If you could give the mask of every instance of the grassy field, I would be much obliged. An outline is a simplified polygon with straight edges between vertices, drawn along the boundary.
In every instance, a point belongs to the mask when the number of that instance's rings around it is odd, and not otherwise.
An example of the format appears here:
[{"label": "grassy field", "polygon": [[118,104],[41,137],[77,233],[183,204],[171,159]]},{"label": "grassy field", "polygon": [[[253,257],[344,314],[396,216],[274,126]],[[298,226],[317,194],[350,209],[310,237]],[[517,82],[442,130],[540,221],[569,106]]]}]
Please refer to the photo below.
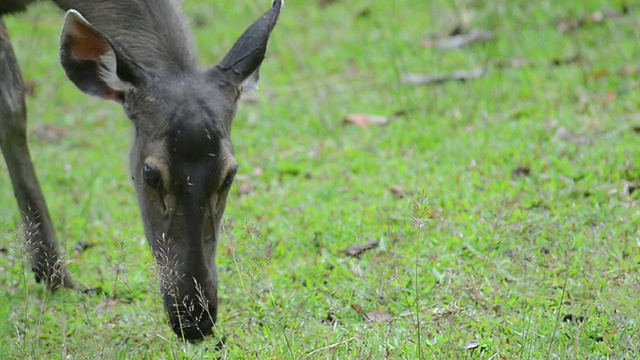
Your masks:
[{"label": "grassy field", "polygon": [[[63,290],[51,296],[33,279],[19,238],[18,213],[4,162],[0,164],[0,350],[5,359],[93,358],[350,359],[633,359],[640,349],[640,185],[640,8],[620,1],[382,0],[289,1],[274,33],[255,100],[243,103],[235,122],[233,139],[240,168],[225,215],[224,235],[219,245],[220,295],[219,321],[214,337],[195,344],[179,342],[167,325],[152,257],[145,241],[127,165],[132,126],[117,105],[84,96],[65,78],[57,59],[57,40],[63,16],[46,3],[6,20],[30,90],[28,100],[32,152],[60,240],[64,240],[71,272],[85,287],[101,287],[105,294],[81,294]],[[192,23],[203,63],[216,64],[247,25],[268,8],[268,0],[219,1],[187,0],[184,5]],[[479,69],[475,79],[418,85],[402,84],[407,74],[448,74]],[[455,27],[464,34],[483,29],[493,33],[492,39],[444,50]],[[356,114],[383,116],[387,125],[343,123],[343,119],[362,120]],[[372,241],[378,245],[353,257],[343,250]]]}]

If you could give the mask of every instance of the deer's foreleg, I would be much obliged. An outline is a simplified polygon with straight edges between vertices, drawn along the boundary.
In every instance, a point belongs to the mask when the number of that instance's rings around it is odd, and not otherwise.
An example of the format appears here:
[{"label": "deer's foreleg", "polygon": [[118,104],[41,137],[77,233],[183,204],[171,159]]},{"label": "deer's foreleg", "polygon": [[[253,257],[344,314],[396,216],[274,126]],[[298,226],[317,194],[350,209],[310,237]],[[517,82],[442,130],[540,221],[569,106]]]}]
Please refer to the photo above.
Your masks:
[{"label": "deer's foreleg", "polygon": [[33,270],[38,282],[44,280],[48,288],[53,291],[61,287],[74,288],[73,283],[60,254],[52,223],[47,208],[30,156],[26,136],[26,112],[24,98],[23,80],[3,21],[0,17],[0,145],[8,168],[21,215],[25,238]]}]

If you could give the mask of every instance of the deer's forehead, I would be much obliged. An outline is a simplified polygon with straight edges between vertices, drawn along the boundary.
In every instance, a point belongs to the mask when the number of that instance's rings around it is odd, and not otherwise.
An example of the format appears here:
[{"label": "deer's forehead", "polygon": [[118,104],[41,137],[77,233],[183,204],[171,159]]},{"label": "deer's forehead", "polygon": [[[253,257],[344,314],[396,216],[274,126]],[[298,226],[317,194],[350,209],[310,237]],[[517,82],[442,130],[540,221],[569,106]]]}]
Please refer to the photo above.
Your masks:
[{"label": "deer's forehead", "polygon": [[224,145],[225,133],[215,126],[208,122],[176,122],[170,126],[169,131],[166,133],[165,142],[166,149],[171,158],[186,160],[194,160],[206,158],[215,158],[220,156],[225,152]]},{"label": "deer's forehead", "polygon": [[233,115],[233,112],[228,110],[226,105],[202,94],[193,93],[157,94],[149,96],[140,96],[138,106],[133,107],[129,113],[142,136],[150,140],[162,138],[172,140],[186,138],[196,140],[205,137],[209,139],[216,137],[221,138],[226,136],[229,132],[228,127],[230,123],[229,115]]}]

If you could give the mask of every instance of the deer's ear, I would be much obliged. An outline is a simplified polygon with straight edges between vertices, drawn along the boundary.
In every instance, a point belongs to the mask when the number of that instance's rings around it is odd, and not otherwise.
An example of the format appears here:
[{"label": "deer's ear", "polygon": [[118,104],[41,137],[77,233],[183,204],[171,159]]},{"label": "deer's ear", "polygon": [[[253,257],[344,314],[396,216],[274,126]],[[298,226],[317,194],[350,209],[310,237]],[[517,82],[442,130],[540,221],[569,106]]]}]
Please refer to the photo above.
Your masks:
[{"label": "deer's ear", "polygon": [[284,0],[274,0],[271,9],[267,11],[264,15],[249,27],[237,41],[225,57],[214,69],[218,72],[223,74],[227,80],[239,87],[243,87],[246,90],[252,90],[256,88],[260,66],[265,56],[267,45],[270,35],[276,24],[283,6]]},{"label": "deer's ear", "polygon": [[66,15],[60,39],[60,60],[68,78],[83,92],[109,100],[122,101],[125,93],[136,88],[142,79],[142,71],[128,56],[111,41],[90,24],[80,13],[74,10],[69,10]]}]

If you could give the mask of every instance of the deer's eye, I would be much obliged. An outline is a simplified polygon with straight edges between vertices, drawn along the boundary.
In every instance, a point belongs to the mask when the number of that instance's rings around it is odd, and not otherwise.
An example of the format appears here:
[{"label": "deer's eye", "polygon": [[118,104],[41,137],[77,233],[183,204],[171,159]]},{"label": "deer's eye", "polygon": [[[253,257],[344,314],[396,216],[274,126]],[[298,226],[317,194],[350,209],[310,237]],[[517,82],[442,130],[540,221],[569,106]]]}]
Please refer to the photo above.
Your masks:
[{"label": "deer's eye", "polygon": [[227,175],[224,180],[222,184],[222,188],[226,188],[231,186],[234,180],[234,176],[233,175],[231,176]]},{"label": "deer's eye", "polygon": [[150,165],[145,163],[143,166],[143,178],[147,185],[152,188],[156,189],[160,186],[161,180],[161,175],[159,170],[154,167]]},{"label": "deer's eye", "polygon": [[227,173],[227,174],[221,186],[223,190],[231,186],[234,180],[235,176],[237,172],[237,167],[232,169]]}]

